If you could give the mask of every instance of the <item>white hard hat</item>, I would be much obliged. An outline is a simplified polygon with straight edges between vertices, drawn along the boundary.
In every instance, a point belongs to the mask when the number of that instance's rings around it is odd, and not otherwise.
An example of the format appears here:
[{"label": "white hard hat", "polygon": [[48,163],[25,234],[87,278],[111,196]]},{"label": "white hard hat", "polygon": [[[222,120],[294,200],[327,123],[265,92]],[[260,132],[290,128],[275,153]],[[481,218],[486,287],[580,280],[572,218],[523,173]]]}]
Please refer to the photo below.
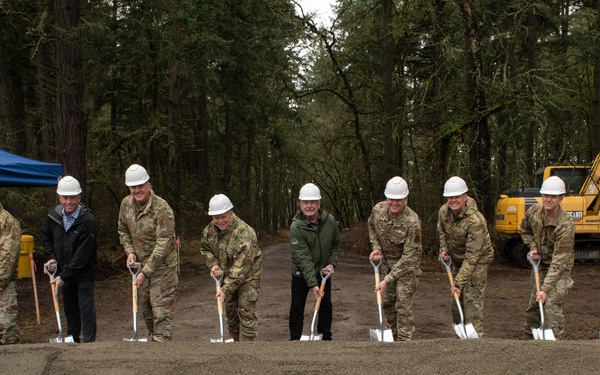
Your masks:
[{"label": "white hard hat", "polygon": [[125,182],[126,186],[138,186],[143,184],[149,180],[150,178],[145,168],[138,164],[133,164],[126,169],[125,178]]},{"label": "white hard hat", "polygon": [[82,193],[82,189],[78,180],[71,176],[64,176],[58,183],[56,191],[58,195],[65,196],[74,196],[78,195]]},{"label": "white hard hat", "polygon": [[407,182],[402,178],[398,176],[391,178],[387,183],[384,193],[386,198],[393,199],[404,199],[409,193]]},{"label": "white hard hat", "polygon": [[463,179],[457,176],[453,176],[445,183],[443,195],[445,197],[452,197],[459,196],[467,192],[468,190],[466,183]]},{"label": "white hard hat", "polygon": [[233,209],[233,204],[227,196],[223,194],[218,194],[213,196],[209,202],[209,208],[208,215],[214,216],[216,215],[220,215],[232,209]]},{"label": "white hard hat", "polygon": [[300,189],[299,196],[299,200],[307,200],[311,201],[320,200],[321,198],[320,191],[318,187],[314,184],[312,183],[307,183]]},{"label": "white hard hat", "polygon": [[556,176],[551,176],[544,181],[540,190],[540,194],[551,195],[561,195],[566,194],[566,189],[564,181],[560,177]]}]

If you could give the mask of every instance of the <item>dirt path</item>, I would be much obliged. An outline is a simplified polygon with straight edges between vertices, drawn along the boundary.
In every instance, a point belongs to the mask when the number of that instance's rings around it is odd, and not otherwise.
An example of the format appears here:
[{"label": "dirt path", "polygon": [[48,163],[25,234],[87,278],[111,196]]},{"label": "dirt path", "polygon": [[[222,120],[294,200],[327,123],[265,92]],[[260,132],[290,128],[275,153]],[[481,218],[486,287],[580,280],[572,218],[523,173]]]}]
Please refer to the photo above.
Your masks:
[{"label": "dirt path", "polygon": [[[24,344],[0,348],[0,356],[4,373],[42,374],[75,372],[81,374],[128,374],[205,373],[234,368],[238,373],[364,373],[371,370],[398,372],[401,368],[415,374],[458,373],[485,373],[494,374],[517,373],[597,373],[600,366],[600,342],[597,338],[600,324],[596,285],[600,271],[600,265],[577,265],[573,275],[576,284],[565,305],[568,339],[560,342],[517,341],[524,324],[522,314],[526,304],[529,272],[500,260],[491,267],[486,295],[485,318],[486,338],[481,340],[460,340],[455,337],[450,320],[450,303],[446,275],[434,259],[423,260],[423,272],[414,302],[417,327],[412,343],[377,344],[369,342],[369,329],[377,326],[377,310],[373,288],[373,270],[369,262],[343,258],[332,278],[334,311],[333,342],[288,342],[287,318],[290,300],[290,251],[287,243],[263,247],[265,269],[258,309],[259,321],[259,339],[256,343],[211,344],[210,339],[219,335],[213,280],[209,277],[206,267],[196,260],[184,261],[175,309],[175,334],[173,343],[124,343],[121,338],[133,335],[128,274],[97,282],[98,342],[84,345],[48,344],[48,337],[56,332],[56,326],[47,279],[38,274],[38,289],[42,314],[42,325],[36,325],[30,279],[19,280],[20,321]],[[305,321],[305,332],[309,329],[314,301],[309,296]],[[140,334],[148,333],[140,319]],[[544,360],[545,366],[540,368],[536,361]]]}]

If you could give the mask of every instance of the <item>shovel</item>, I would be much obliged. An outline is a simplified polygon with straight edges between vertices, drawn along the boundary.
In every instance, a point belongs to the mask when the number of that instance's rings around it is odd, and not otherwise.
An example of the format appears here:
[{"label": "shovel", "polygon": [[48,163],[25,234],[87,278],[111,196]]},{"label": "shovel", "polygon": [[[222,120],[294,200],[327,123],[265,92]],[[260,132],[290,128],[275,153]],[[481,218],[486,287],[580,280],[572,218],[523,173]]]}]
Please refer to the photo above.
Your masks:
[{"label": "shovel", "polygon": [[[465,325],[464,321],[464,317],[462,309],[459,298],[457,293],[453,293],[459,313],[460,317],[460,323],[458,324],[453,323],[453,327],[457,336],[461,339],[475,339],[479,337],[471,322]],[[444,261],[442,256],[440,254],[439,259],[443,265],[446,270],[449,280],[451,286],[454,286],[454,282],[450,266],[452,262],[450,257],[448,263]]]},{"label": "shovel", "polygon": [[[224,339],[224,329],[223,308],[221,298],[217,298],[218,310],[219,320],[220,334],[220,338],[216,339],[211,338],[211,342],[214,343],[223,342],[227,343],[234,342],[234,338]],[[223,277],[223,271],[221,271],[221,275],[218,279],[212,272],[211,275],[214,280],[215,280],[216,284],[216,288],[217,294],[221,288],[221,284]]]},{"label": "shovel", "polygon": [[[138,289],[135,283],[137,276],[142,270],[141,263],[137,262],[127,264],[129,270],[132,275],[132,300],[133,322],[133,337],[129,338],[123,338],[123,341],[132,342],[148,342],[147,338],[137,338],[137,316],[138,308],[137,297],[137,293]],[[136,270],[134,273],[134,268]]]},{"label": "shovel", "polygon": [[[384,342],[394,342],[393,334],[391,329],[384,329],[383,326],[382,299],[381,292],[377,289],[377,303],[378,307],[379,327],[376,329],[370,329],[370,335],[371,341]],[[375,282],[376,287],[379,285],[380,281],[379,267],[381,263],[381,257],[376,265],[371,258],[370,261],[374,268]]]},{"label": "shovel", "polygon": [[329,269],[323,268],[321,271],[321,276],[326,270],[330,271],[326,275],[322,277],[320,288],[320,293],[317,299],[315,306],[313,317],[311,325],[311,331],[310,335],[303,334],[300,339],[300,341],[312,341],[321,340],[323,335],[321,334],[315,334],[315,328],[317,320],[318,313],[320,306],[327,279],[330,277],[333,271],[330,267]]},{"label": "shovel", "polygon": [[49,275],[54,307],[57,319],[58,327],[58,336],[49,338],[50,343],[73,343],[74,341],[73,336],[69,335],[69,336],[63,338],[62,323],[61,324],[60,312],[58,302],[57,292],[56,285],[51,281],[54,281],[57,270],[56,263],[54,266],[54,271],[50,272],[47,264],[44,264],[44,272]]},{"label": "shovel", "polygon": [[[555,339],[552,329],[544,328],[545,324],[544,317],[544,306],[542,302],[538,301],[539,308],[540,314],[540,327],[538,328],[531,327],[532,333],[535,340],[550,340],[554,341]],[[528,262],[532,265],[535,279],[536,289],[539,294],[540,288],[539,265],[541,260],[541,256],[535,263],[531,258],[530,254],[528,252],[527,257]]]}]

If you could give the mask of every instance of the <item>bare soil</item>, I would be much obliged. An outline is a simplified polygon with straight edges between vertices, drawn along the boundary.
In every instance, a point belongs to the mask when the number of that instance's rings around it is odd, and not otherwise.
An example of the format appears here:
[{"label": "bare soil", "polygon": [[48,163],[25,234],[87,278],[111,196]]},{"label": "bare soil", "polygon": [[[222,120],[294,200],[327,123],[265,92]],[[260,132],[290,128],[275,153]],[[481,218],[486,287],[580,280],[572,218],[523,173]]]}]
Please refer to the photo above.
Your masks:
[{"label": "bare soil", "polygon": [[[39,271],[37,281],[42,324],[37,325],[31,279],[18,280],[20,323],[22,344],[0,347],[2,373],[52,374],[57,373],[98,374],[185,374],[227,372],[247,374],[294,374],[317,373],[356,374],[375,371],[404,372],[414,374],[565,374],[596,374],[600,371],[599,308],[597,281],[600,275],[600,265],[577,264],[572,275],[576,283],[565,304],[567,340],[561,341],[519,341],[524,325],[523,313],[526,306],[530,271],[498,258],[490,269],[485,305],[485,321],[486,337],[478,340],[458,340],[452,328],[450,310],[452,301],[446,276],[440,264],[431,256],[424,258],[422,266],[423,271],[414,302],[417,328],[412,342],[370,343],[369,328],[377,328],[377,307],[375,299],[373,269],[365,255],[361,260],[343,256],[332,279],[334,312],[333,341],[289,342],[287,321],[290,299],[290,251],[288,243],[263,246],[264,272],[258,309],[259,337],[254,343],[211,343],[210,339],[219,337],[217,308],[214,298],[215,284],[199,257],[191,250],[184,252],[174,316],[176,326],[173,343],[139,343],[123,342],[122,338],[130,338],[133,334],[130,286],[131,276],[123,269],[103,275],[96,285],[96,302],[98,318],[98,342],[89,344],[49,344],[49,337],[56,334],[57,326],[47,277]],[[305,332],[310,329],[314,299],[309,296],[305,321]],[[148,333],[140,317],[139,330],[142,336]]]}]

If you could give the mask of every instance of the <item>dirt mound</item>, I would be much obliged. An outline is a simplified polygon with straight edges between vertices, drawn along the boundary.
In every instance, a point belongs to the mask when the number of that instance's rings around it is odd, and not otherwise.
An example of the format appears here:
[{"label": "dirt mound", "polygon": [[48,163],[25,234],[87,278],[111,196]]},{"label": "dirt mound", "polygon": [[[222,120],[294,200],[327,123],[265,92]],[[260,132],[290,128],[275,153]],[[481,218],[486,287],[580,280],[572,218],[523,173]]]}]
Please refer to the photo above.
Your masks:
[{"label": "dirt mound", "polygon": [[[98,342],[90,344],[48,344],[48,338],[56,333],[56,322],[47,278],[41,274],[37,278],[42,324],[36,325],[31,280],[23,279],[18,282],[20,317],[23,344],[0,347],[3,372],[39,374],[70,372],[82,374],[129,374],[202,373],[232,371],[243,373],[365,373],[373,370],[419,374],[458,373],[464,374],[549,373],[598,373],[600,356],[598,301],[590,297],[600,273],[599,265],[576,265],[573,275],[576,284],[565,304],[567,340],[558,342],[518,341],[524,326],[523,313],[526,307],[529,271],[498,259],[491,267],[486,295],[485,318],[486,338],[478,340],[460,340],[455,337],[450,318],[451,297],[448,292],[447,279],[440,264],[433,258],[423,259],[423,271],[414,302],[417,328],[412,343],[369,343],[369,329],[377,327],[377,309],[373,287],[373,270],[368,260],[343,258],[332,278],[332,295],[334,307],[333,342],[289,342],[287,323],[290,299],[290,249],[286,243],[263,247],[265,270],[258,307],[259,325],[259,341],[252,343],[210,344],[210,338],[218,338],[219,332],[213,281],[197,255],[189,250],[182,265],[174,318],[176,329],[172,343],[128,343],[121,340],[132,336],[130,275],[119,271],[113,276],[97,282]],[[309,329],[314,300],[309,296],[305,317],[305,332]],[[148,333],[139,319],[141,336]]]}]

